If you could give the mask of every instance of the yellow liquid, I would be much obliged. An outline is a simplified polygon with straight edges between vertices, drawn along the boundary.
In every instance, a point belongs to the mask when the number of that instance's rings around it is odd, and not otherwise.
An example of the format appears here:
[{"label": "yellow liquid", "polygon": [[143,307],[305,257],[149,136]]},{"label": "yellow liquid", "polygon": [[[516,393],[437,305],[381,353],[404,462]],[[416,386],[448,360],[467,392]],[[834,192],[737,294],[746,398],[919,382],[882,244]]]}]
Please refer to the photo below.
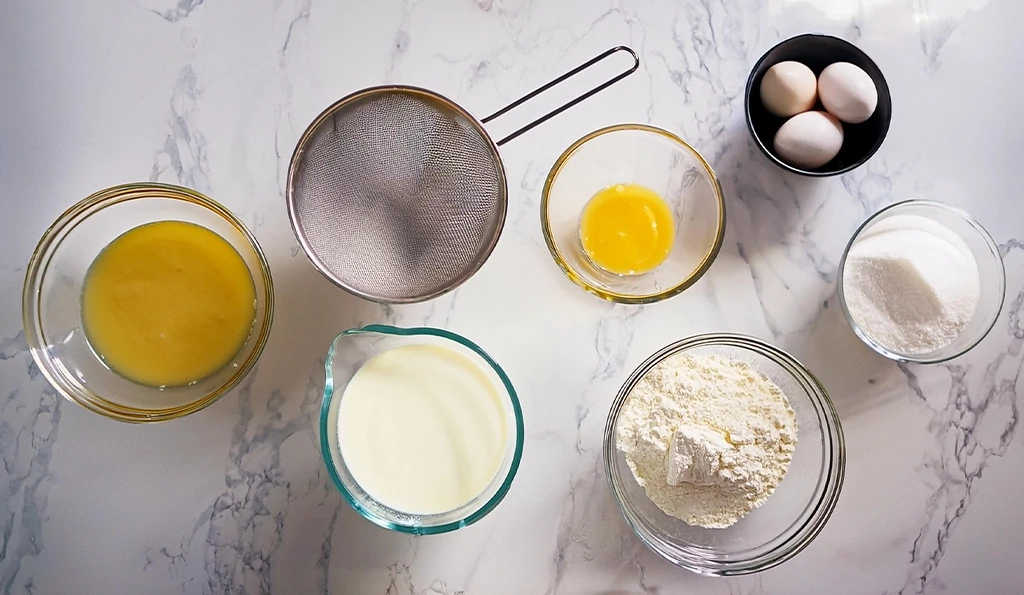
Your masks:
[{"label": "yellow liquid", "polygon": [[655,192],[638,184],[620,184],[601,190],[585,205],[580,218],[580,239],[584,252],[595,265],[609,272],[621,275],[641,274],[654,269],[667,259],[674,242],[675,222],[668,204]]},{"label": "yellow liquid", "polygon": [[209,376],[229,363],[245,343],[251,331],[255,315],[255,290],[252,278],[244,261],[232,245],[212,231],[198,225],[177,221],[161,221],[134,228],[118,237],[105,248],[91,265],[85,279],[82,298],[83,324],[87,339],[95,352],[113,371],[133,381],[149,386],[176,386],[185,385]]}]

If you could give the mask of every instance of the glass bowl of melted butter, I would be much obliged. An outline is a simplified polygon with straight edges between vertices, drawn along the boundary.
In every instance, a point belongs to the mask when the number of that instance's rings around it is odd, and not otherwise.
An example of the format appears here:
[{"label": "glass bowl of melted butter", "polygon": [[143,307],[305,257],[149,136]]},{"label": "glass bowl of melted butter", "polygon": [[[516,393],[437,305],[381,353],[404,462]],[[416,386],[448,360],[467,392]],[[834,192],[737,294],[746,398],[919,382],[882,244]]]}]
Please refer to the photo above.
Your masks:
[{"label": "glass bowl of melted butter", "polygon": [[132,422],[158,422],[183,416],[205,408],[234,387],[256,364],[269,335],[273,311],[273,289],[269,265],[255,238],[235,215],[214,201],[190,189],[157,183],[120,185],[95,193],[67,210],[43,235],[28,264],[23,294],[23,317],[26,342],[40,371],[60,394],[88,409],[114,419]]},{"label": "glass bowl of melted butter", "polygon": [[597,130],[579,139],[563,152],[549,172],[542,193],[541,214],[544,239],[555,261],[573,282],[596,296],[616,302],[640,304],[654,302],[676,295],[692,285],[708,270],[721,248],[725,231],[725,206],[721,186],[710,165],[695,149],[670,131],[644,124],[620,124]]}]

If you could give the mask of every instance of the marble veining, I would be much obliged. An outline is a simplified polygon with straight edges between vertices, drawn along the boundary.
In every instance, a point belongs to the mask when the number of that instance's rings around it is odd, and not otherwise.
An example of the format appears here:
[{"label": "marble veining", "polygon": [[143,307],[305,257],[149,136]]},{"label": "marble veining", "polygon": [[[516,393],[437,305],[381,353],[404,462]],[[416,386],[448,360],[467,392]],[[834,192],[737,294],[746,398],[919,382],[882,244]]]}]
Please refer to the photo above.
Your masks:
[{"label": "marble veining", "polygon": [[[1005,350],[984,366],[951,363],[941,365],[952,382],[944,403],[924,394],[917,374],[906,363],[899,366],[911,391],[931,409],[933,417],[929,425],[941,450],[928,455],[922,465],[935,476],[935,489],[926,501],[927,522],[921,528],[909,553],[910,566],[906,584],[895,593],[902,595],[926,593],[957,526],[965,517],[984,472],[993,462],[1006,454],[1013,440],[1020,417],[1017,401],[1017,383],[1024,368],[1024,333],[1019,324],[1020,311],[1024,302],[1024,287],[1017,294],[1008,296],[1005,329],[1011,338]],[[1000,253],[1006,258],[1011,249],[1021,250],[1020,242],[1014,240],[1000,247]]]},{"label": "marble veining", "polygon": [[[281,467],[280,452],[284,441],[299,433],[309,433],[310,423],[318,409],[324,381],[317,376],[309,380],[304,396],[296,408],[280,390],[273,390],[268,398],[253,397],[253,381],[248,378],[238,390],[237,409],[238,420],[231,433],[231,443],[224,478],[225,488],[210,506],[201,512],[191,533],[183,537],[179,547],[161,547],[146,551],[146,567],[164,560],[172,577],[182,580],[182,588],[186,590],[196,573],[208,577],[202,592],[217,593],[270,593],[269,568],[273,554],[281,545],[281,532],[287,519],[289,506],[315,493],[323,494],[326,485],[323,476],[299,485],[293,485]],[[334,523],[333,518],[319,537],[325,557],[316,566],[317,586],[325,586]]]},{"label": "marble veining", "polygon": [[171,24],[188,18],[194,10],[198,9],[203,4],[205,0],[138,0],[139,4],[151,12],[159,16]]},{"label": "marble veining", "polygon": [[[0,285],[0,594],[99,593],[374,593],[387,595],[584,594],[1022,595],[1023,510],[1019,505],[1024,459],[1018,395],[1024,360],[1024,240],[1013,157],[1024,152],[1018,108],[1020,70],[1008,59],[1023,49],[1012,25],[1024,18],[1024,4],[1010,0],[694,0],[653,2],[522,0],[388,0],[372,3],[301,0],[100,0],[88,3],[16,0],[0,7],[3,90],[0,97],[0,183],[5,188]],[[102,187],[142,179],[185,184],[222,202],[249,224],[271,260],[279,306],[264,358],[239,388],[197,416],[152,428],[110,422],[58,397],[31,361],[19,318],[24,267],[44,227],[74,202]],[[844,492],[829,524],[806,550],[778,568],[746,578],[709,579],[678,570],[655,556],[632,535],[610,496],[600,456],[606,411],[625,376],[651,353],[677,339],[714,330],[747,333],[770,340],[808,364],[830,392],[844,424],[849,458]],[[642,56],[638,73],[500,149],[509,185],[508,215],[500,242],[486,265],[460,289],[423,305],[379,306],[344,295],[313,271],[295,244],[283,203],[292,149],[308,123],[331,102],[363,86],[401,82],[432,88],[483,116],[610,46],[627,43]],[[527,438],[522,466],[507,497],[487,519],[450,535],[416,537],[380,530],[346,505],[319,460],[317,427],[325,353],[336,332],[371,322],[447,327],[476,341],[507,370],[523,403]],[[593,129],[626,120],[670,128],[702,152],[720,177],[727,204],[728,229],[718,261],[698,284],[669,301],[643,306],[611,305],[577,289],[550,259],[539,228],[540,193],[549,168],[566,145]],[[936,366],[895,365],[869,352],[844,324],[835,293],[838,261],[851,234],[868,215],[895,201],[921,195],[969,210],[996,238],[1008,274],[1004,310],[989,337],[967,356]],[[885,73],[894,98],[893,124],[884,146],[868,164],[837,178],[815,181],[783,173],[760,155],[744,128],[742,98],[749,68],[775,41],[810,30],[840,35],[863,47]],[[572,95],[572,85],[488,128],[495,137]]]},{"label": "marble veining", "polygon": [[0,477],[0,539],[0,593],[7,594],[33,591],[35,573],[39,568],[39,556],[45,544],[43,525],[48,516],[48,495],[55,478],[49,469],[58,437],[63,401],[47,383],[31,358],[22,331],[0,341],[0,368],[3,372],[3,399],[0,403],[0,452],[2,456],[4,473]]},{"label": "marble veining", "polygon": [[195,189],[201,192],[208,191],[209,185],[206,173],[209,166],[206,150],[206,139],[196,126],[194,114],[200,94],[196,72],[192,66],[188,65],[182,68],[176,80],[170,102],[169,131],[163,145],[156,153],[153,166],[149,176],[149,181],[168,181]]}]

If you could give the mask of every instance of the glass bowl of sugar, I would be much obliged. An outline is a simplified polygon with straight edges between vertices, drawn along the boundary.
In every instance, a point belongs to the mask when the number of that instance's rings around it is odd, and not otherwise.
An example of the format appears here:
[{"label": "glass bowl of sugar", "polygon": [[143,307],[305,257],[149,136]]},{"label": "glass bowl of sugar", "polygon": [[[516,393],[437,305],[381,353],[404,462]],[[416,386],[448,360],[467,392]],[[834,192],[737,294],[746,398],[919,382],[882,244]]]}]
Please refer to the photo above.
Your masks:
[{"label": "glass bowl of sugar", "polygon": [[962,355],[980,343],[994,326],[1002,307],[1005,290],[1005,273],[998,247],[985,229],[967,213],[940,202],[920,199],[911,199],[885,207],[866,220],[853,235],[840,261],[837,292],[843,313],[856,335],[873,350],[886,357],[897,361],[929,364],[943,362]]}]

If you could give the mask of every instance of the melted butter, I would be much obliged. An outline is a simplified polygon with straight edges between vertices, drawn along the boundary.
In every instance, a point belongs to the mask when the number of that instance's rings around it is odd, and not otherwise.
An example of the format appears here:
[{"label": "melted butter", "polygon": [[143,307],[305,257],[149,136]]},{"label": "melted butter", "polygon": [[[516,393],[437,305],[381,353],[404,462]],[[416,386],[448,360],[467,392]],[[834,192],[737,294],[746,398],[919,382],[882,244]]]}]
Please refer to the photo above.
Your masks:
[{"label": "melted butter", "polygon": [[91,265],[85,278],[82,297],[83,326],[90,345],[104,363],[118,374],[141,384],[153,386],[181,386],[200,380],[229,364],[248,339],[255,316],[255,288],[246,263],[229,242],[204,227],[180,221],[161,221],[136,227],[119,236],[104,249]]}]

